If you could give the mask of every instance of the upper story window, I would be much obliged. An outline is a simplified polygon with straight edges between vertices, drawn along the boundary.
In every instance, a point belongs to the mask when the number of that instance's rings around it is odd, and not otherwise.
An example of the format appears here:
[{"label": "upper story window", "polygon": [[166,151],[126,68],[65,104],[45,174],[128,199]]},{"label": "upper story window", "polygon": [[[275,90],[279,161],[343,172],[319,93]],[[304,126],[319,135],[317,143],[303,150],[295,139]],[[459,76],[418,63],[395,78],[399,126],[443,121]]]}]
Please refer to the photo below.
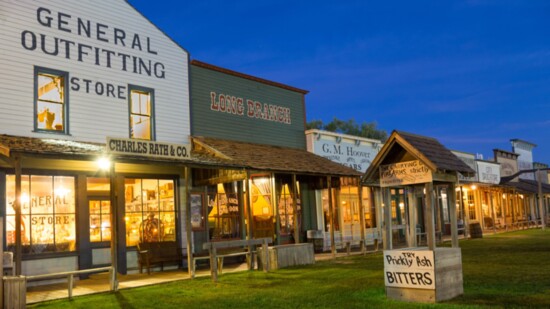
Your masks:
[{"label": "upper story window", "polygon": [[154,91],[151,89],[134,86],[129,86],[129,90],[130,94],[129,98],[130,110],[130,138],[149,140],[154,140],[154,96]]},{"label": "upper story window", "polygon": [[67,103],[68,99],[67,90],[67,73],[50,69],[42,68],[35,68],[35,130],[39,131],[63,133],[67,133]]}]

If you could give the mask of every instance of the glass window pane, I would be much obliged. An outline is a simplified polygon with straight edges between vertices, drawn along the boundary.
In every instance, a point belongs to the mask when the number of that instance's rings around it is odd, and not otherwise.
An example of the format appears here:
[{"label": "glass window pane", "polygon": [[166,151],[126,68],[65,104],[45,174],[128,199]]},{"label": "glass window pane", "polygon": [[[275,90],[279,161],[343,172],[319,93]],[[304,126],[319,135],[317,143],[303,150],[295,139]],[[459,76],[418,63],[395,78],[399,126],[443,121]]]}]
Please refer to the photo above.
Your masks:
[{"label": "glass window pane", "polygon": [[176,221],[173,192],[174,184],[173,180],[143,179],[129,179],[125,179],[126,229],[127,246],[133,246],[140,242],[150,242],[175,240],[175,231]]},{"label": "glass window pane", "polygon": [[131,117],[132,128],[131,129],[132,138],[135,138],[149,140],[151,139],[151,125],[150,118],[145,116],[133,115]]},{"label": "glass window pane", "polygon": [[36,214],[48,214],[53,212],[53,177],[49,176],[31,176],[31,196],[30,201],[31,209],[31,213]]},{"label": "glass window pane", "polygon": [[44,100],[61,103],[63,102],[63,96],[64,88],[63,90],[64,82],[64,78],[61,76],[48,75],[44,74],[38,74],[38,94],[37,96],[39,100]]},{"label": "glass window pane", "polygon": [[90,215],[90,241],[93,242],[100,242],[101,240],[101,216],[99,215]]},{"label": "glass window pane", "polygon": [[73,251],[76,249],[75,224],[75,214],[64,214],[55,216],[55,242],[57,251]]},{"label": "glass window pane", "polygon": [[74,188],[75,186],[74,181],[74,177],[69,177],[56,176],[54,179],[54,195],[55,213],[75,213],[75,195]]}]

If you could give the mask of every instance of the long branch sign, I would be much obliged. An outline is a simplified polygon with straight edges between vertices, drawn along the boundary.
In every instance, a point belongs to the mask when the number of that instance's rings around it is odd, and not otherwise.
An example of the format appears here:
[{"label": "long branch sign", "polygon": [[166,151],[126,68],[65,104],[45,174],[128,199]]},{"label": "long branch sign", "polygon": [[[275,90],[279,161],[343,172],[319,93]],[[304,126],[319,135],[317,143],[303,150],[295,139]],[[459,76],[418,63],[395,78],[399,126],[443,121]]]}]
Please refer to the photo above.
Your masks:
[{"label": "long branch sign", "polygon": [[435,289],[434,262],[434,255],[433,251],[427,250],[384,250],[384,263],[385,287],[400,287],[422,289]]},{"label": "long branch sign", "polygon": [[142,156],[161,158],[184,159],[190,158],[190,152],[188,145],[167,143],[152,141],[125,139],[107,137],[107,143],[106,148],[108,153],[115,154],[133,155]]},{"label": "long branch sign", "polygon": [[408,161],[385,165],[381,165],[379,168],[380,178],[380,186],[385,187],[405,185],[432,182],[432,174],[429,168],[418,160]]}]

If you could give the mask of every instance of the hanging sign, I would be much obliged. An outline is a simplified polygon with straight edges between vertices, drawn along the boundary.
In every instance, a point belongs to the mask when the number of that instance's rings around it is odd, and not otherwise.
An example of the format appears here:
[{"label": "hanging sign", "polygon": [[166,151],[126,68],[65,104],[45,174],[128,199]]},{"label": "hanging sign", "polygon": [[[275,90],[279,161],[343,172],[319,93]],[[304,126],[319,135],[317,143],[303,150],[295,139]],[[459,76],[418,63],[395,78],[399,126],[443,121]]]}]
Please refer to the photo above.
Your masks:
[{"label": "hanging sign", "polygon": [[384,250],[384,274],[386,287],[399,287],[423,289],[435,289],[434,262],[434,255],[433,251],[425,250]]},{"label": "hanging sign", "polygon": [[383,187],[397,186],[422,183],[427,183],[432,181],[432,174],[429,168],[418,160],[403,162],[385,165],[381,165],[379,168],[380,178],[380,186]]},{"label": "hanging sign", "polygon": [[134,155],[161,158],[184,159],[190,158],[190,150],[188,145],[167,143],[152,141],[129,139],[123,139],[107,137],[106,148],[107,152],[113,154]]}]

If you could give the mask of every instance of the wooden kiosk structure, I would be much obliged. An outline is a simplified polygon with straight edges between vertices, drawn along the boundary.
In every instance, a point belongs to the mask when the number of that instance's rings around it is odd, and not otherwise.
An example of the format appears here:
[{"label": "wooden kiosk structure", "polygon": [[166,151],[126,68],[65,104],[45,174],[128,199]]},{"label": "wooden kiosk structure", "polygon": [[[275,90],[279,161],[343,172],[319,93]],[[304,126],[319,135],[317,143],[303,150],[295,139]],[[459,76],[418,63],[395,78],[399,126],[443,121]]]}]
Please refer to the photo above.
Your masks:
[{"label": "wooden kiosk structure", "polygon": [[[375,200],[383,215],[384,268],[387,297],[391,299],[422,302],[436,302],[450,299],[463,294],[461,251],[458,244],[457,212],[455,187],[458,181],[458,173],[470,175],[475,172],[435,139],[394,130],[391,135],[364,175],[363,184],[374,187]],[[436,248],[436,241],[441,239],[441,231],[451,226],[452,248]],[[405,238],[406,248],[394,249],[393,240]],[[418,247],[423,235],[426,239],[426,247]]]}]

